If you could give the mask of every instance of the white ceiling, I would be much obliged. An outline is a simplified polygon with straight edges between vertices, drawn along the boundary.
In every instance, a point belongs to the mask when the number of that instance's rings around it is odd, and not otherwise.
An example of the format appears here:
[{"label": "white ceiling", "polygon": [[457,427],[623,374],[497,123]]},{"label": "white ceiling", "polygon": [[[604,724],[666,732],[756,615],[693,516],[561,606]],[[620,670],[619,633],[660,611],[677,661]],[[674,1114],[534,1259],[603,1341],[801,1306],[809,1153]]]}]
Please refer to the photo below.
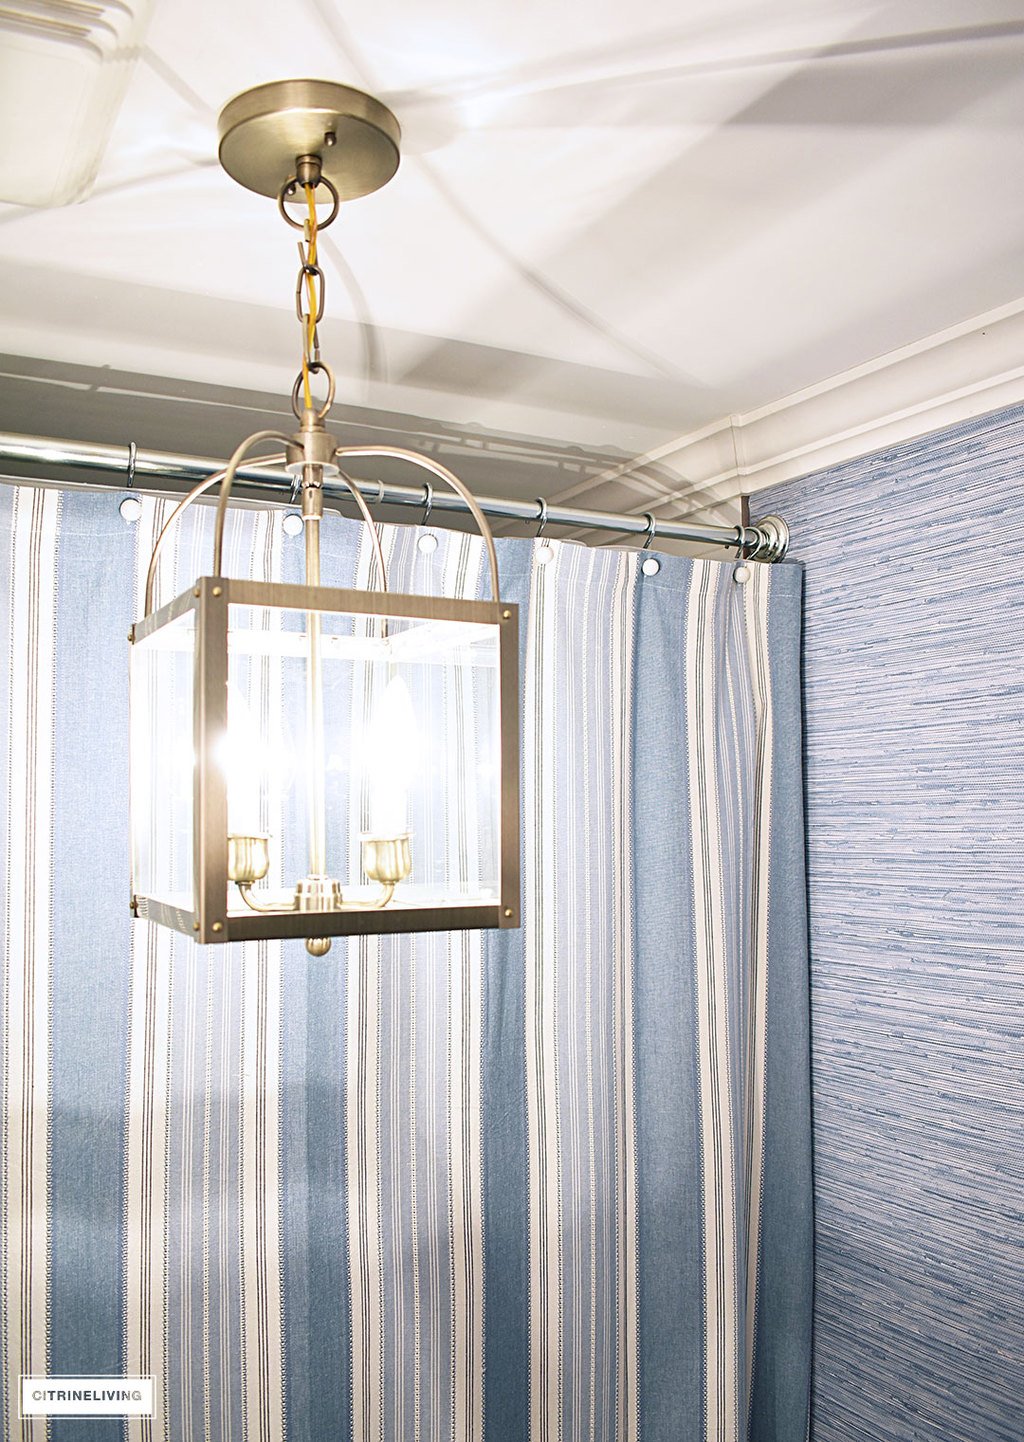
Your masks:
[{"label": "white ceiling", "polygon": [[[718,0],[494,4],[494,0],[161,0],[91,196],[61,210],[0,206],[0,349],[12,354],[288,395],[296,368],[295,243],[270,202],[238,188],[216,166],[216,113],[231,95],[262,81],[306,74],[350,83],[386,99],[404,127],[403,164],[387,189],[345,207],[330,236],[324,352],[339,371],[339,400],[627,454],[776,399],[1024,295],[1024,0]],[[47,429],[34,415],[21,429]]]}]

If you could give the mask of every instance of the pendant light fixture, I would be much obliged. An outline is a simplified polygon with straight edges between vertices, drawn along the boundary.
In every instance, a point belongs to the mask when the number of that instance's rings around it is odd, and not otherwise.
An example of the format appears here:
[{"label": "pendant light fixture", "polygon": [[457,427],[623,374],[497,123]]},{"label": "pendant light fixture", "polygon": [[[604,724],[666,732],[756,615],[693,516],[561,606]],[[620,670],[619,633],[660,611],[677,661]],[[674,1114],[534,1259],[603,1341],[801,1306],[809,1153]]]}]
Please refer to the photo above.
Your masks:
[{"label": "pendant light fixture", "polygon": [[[334,935],[519,926],[518,620],[516,607],[501,601],[496,551],[488,522],[464,484],[434,459],[388,446],[343,446],[325,429],[336,381],[318,346],[325,291],[316,242],[344,202],[382,187],[399,166],[399,126],[386,106],[359,91],[324,81],[286,81],[257,87],[230,102],[220,116],[220,160],[241,185],[275,199],[282,218],[302,233],[296,300],[304,354],[292,395],[296,432],[260,431],[240,443],[224,470],[202,482],[178,505],[157,539],[147,577],[145,613],[130,632],[133,913],[210,943],[301,936],[312,956],[326,953]],[[360,491],[341,469],[348,458],[390,455],[425,469],[460,494],[484,537],[492,599],[470,601],[391,593],[375,526]],[[271,442],[278,450],[254,464],[285,464],[300,491],[305,548],[305,585],[234,580],[223,575],[225,517],[234,475],[251,448]],[[320,540],[325,476],[347,485],[374,542],[376,590],[326,588],[320,581]],[[187,505],[219,482],[211,571],[175,599],[155,608],[157,565],[165,539]],[[326,400],[318,406],[312,394],[318,376],[327,382]]]}]

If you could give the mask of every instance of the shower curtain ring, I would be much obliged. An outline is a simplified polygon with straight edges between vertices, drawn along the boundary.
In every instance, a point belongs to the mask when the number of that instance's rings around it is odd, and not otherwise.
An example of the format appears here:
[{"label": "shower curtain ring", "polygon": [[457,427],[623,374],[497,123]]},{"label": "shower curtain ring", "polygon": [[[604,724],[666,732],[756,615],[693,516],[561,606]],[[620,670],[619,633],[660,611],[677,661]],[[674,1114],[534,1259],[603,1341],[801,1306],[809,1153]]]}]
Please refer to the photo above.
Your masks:
[{"label": "shower curtain ring", "polygon": [[650,548],[656,532],[656,519],[652,513],[644,513],[648,523],[646,533],[646,539],[643,545],[642,549],[646,550]]},{"label": "shower curtain ring", "polygon": [[745,528],[741,525],[737,525],[736,530],[737,534],[736,545],[737,550],[736,563],[733,573],[733,580],[742,586],[749,581],[751,573],[746,559],[747,543]]},{"label": "shower curtain ring", "polygon": [[135,483],[135,472],[137,452],[137,446],[133,439],[129,444],[129,451],[127,471],[127,488],[133,488]]},{"label": "shower curtain ring", "polygon": [[424,509],[420,524],[425,527],[428,523],[432,508],[433,496],[433,487],[431,482],[428,481],[424,483]]},{"label": "shower curtain ring", "polygon": [[539,538],[542,534],[547,524],[548,512],[548,505],[545,498],[537,498],[535,503],[537,504],[539,509],[538,516],[538,528],[536,532],[536,537]]}]

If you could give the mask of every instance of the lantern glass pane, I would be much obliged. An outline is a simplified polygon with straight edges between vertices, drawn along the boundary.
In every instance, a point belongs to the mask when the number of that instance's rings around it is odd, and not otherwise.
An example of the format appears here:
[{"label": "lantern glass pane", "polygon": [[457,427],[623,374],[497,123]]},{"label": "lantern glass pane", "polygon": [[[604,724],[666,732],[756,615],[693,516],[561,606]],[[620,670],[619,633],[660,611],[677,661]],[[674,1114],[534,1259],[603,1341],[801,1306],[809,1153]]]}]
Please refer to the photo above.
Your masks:
[{"label": "lantern glass pane", "polygon": [[191,609],[131,646],[130,693],[130,751],[133,870],[133,889],[137,895],[150,897],[190,911],[193,905],[193,808],[194,768],[193,692],[195,661],[195,613]]},{"label": "lantern glass pane", "polygon": [[[233,604],[229,607],[227,729],[220,753],[226,787],[229,835],[267,837],[270,870],[257,886],[261,899],[287,901],[299,880],[318,873],[339,880],[345,902],[373,902],[382,888],[363,871],[364,839],[410,836],[411,872],[396,885],[392,908],[497,903],[500,889],[500,719],[498,626],[469,621],[392,617]],[[229,888],[229,913],[244,914],[247,906],[233,886]],[[317,797],[322,796],[322,827],[318,826]],[[323,836],[322,858],[317,860],[318,834]]]}]

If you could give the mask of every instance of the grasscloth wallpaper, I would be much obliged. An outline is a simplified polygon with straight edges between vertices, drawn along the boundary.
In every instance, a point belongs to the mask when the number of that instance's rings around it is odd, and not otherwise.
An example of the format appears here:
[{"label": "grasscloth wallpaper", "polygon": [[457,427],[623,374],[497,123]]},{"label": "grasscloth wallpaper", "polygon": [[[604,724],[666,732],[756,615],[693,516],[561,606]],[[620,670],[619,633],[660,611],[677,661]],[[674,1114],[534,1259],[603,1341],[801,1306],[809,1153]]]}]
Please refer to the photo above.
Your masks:
[{"label": "grasscloth wallpaper", "polygon": [[774,489],[758,502],[787,516],[794,533],[794,554],[806,564],[805,679],[817,1249],[813,1436],[816,1442],[1020,1442],[1024,1435],[1024,897],[1024,583],[1024,411],[1015,408]]}]

